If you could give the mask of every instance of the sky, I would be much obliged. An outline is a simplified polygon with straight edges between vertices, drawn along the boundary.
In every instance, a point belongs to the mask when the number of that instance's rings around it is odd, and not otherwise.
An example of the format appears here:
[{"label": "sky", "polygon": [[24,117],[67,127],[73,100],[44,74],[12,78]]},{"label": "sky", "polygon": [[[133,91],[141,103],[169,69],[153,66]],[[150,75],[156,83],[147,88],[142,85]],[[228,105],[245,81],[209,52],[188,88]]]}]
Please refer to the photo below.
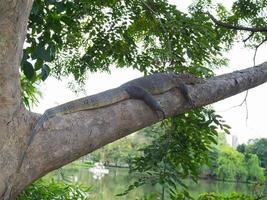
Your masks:
[{"label": "sky", "polygon": [[[246,142],[250,139],[267,137],[267,123],[266,119],[267,107],[265,103],[267,102],[267,85],[266,83],[253,89],[249,90],[247,100],[247,110],[245,104],[240,106],[245,97],[245,92],[218,102],[212,105],[218,114],[222,115],[227,124],[231,126],[231,135],[237,136],[239,144]],[[40,84],[40,89],[42,93],[42,97],[38,106],[33,108],[33,111],[41,113],[49,108],[84,96],[93,94],[116,87],[132,79],[142,76],[142,73],[129,68],[121,69],[112,68],[111,74],[105,73],[97,73],[89,74],[85,85],[86,91],[77,95],[67,88],[68,82],[69,80],[59,81],[54,78],[50,77],[44,83]],[[254,51],[244,48],[243,44],[238,44],[230,51],[225,55],[229,59],[229,63],[228,67],[216,71],[216,74],[223,74],[253,66],[253,57]],[[266,45],[259,48],[256,59],[256,65],[266,61],[267,61],[266,51],[267,53],[267,47]],[[185,10],[190,1],[180,1],[170,0],[170,3],[176,3],[180,9]],[[230,6],[232,1],[228,0],[224,0],[224,4]],[[227,136],[228,143],[231,143],[231,136]]]}]

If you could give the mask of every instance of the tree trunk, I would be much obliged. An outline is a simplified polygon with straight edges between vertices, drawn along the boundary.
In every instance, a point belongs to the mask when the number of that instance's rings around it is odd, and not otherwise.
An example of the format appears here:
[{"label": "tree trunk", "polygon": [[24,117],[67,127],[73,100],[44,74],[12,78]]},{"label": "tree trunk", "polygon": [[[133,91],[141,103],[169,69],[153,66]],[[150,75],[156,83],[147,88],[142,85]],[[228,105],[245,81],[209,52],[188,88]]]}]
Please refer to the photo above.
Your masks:
[{"label": "tree trunk", "polygon": [[17,165],[20,152],[24,145],[23,140],[31,125],[29,120],[33,115],[26,111],[22,104],[20,92],[21,93],[19,78],[19,65],[22,55],[22,50],[26,32],[26,27],[28,18],[32,4],[32,0],[19,0],[21,1],[13,0],[0,0],[0,77],[0,128],[1,126],[0,135],[0,167],[1,171],[0,176],[0,195],[1,199],[8,199],[14,197],[12,195],[13,183],[17,182],[15,172]]},{"label": "tree trunk", "polygon": [[[142,128],[153,124],[160,121],[156,113],[151,110],[145,103],[139,100],[126,100],[101,108],[82,111],[54,117],[47,121],[38,132],[27,152],[25,159],[22,164],[21,168],[18,169],[22,153],[27,149],[27,142],[35,121],[40,117],[40,114],[33,113],[28,111],[23,107],[20,94],[19,73],[19,67],[26,30],[26,24],[32,3],[32,0],[22,0],[18,1],[14,0],[0,0],[0,84],[0,157],[0,199],[14,199],[26,186],[47,173],[64,165],[109,143],[119,139]],[[203,106],[220,100],[261,84],[267,81],[267,64],[265,63],[260,66],[212,78],[201,84],[197,84],[189,87],[189,92],[197,106]],[[187,111],[192,107],[185,100],[178,89],[173,89],[155,97],[162,107],[167,117],[177,115]]]}]

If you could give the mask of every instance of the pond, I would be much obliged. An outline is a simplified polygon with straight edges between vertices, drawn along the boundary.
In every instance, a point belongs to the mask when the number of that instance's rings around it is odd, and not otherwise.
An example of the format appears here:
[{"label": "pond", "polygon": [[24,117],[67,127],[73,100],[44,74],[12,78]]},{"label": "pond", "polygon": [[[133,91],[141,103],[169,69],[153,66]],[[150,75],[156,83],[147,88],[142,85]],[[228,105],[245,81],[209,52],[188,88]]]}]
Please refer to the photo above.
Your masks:
[{"label": "pond", "polygon": [[[138,197],[142,197],[147,194],[151,192],[160,191],[160,186],[151,186],[147,185],[139,188],[132,191],[128,194],[124,196],[116,196],[116,194],[122,193],[127,187],[131,182],[132,178],[128,174],[128,169],[124,168],[109,168],[109,173],[104,175],[101,179],[95,179],[89,169],[83,168],[80,169],[76,168],[72,168],[68,167],[51,173],[48,175],[48,179],[53,177],[56,180],[65,180],[69,182],[80,184],[87,186],[92,186],[90,197],[95,200],[130,200],[135,199]],[[252,194],[253,188],[251,184],[238,184],[230,182],[210,181],[204,180],[200,180],[197,184],[190,180],[186,180],[186,183],[190,186],[189,190],[191,195],[195,197],[204,192],[216,192],[220,193],[225,194],[233,192],[238,192],[248,194]],[[265,188],[265,192],[267,192],[267,188]]]}]

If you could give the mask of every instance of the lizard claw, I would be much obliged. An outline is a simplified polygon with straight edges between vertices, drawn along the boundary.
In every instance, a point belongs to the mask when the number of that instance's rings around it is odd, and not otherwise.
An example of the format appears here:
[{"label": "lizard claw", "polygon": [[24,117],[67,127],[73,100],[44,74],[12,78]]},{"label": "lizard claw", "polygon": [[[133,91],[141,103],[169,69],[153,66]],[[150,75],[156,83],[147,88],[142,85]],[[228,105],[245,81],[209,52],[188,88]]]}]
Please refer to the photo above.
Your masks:
[{"label": "lizard claw", "polygon": [[191,99],[188,100],[188,101],[191,107],[192,106],[194,109],[196,106],[195,101],[194,101]]},{"label": "lizard claw", "polygon": [[[165,112],[161,109],[159,110],[157,110],[157,114],[159,119],[165,119],[166,117]],[[159,111],[161,113],[159,116]]]}]

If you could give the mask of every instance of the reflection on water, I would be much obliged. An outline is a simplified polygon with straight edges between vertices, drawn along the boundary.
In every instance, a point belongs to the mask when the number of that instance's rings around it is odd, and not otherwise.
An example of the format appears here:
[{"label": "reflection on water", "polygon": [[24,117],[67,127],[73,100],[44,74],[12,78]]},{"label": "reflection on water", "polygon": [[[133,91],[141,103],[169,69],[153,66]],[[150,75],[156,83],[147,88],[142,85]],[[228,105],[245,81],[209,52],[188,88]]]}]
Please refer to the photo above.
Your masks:
[{"label": "reflection on water", "polygon": [[[86,186],[93,186],[92,194],[90,195],[91,199],[98,200],[133,200],[138,197],[142,197],[152,192],[159,191],[161,190],[160,186],[149,186],[141,187],[132,191],[126,196],[122,196],[117,197],[116,194],[122,193],[127,187],[131,182],[131,178],[128,174],[128,169],[112,168],[109,169],[109,174],[107,174],[101,179],[94,179],[93,174],[89,172],[89,169],[68,169],[64,168],[63,170],[57,171],[50,174],[48,178],[53,178],[56,180],[64,180],[85,185]],[[246,184],[240,184],[225,182],[212,181],[202,180],[197,184],[191,180],[187,180],[186,183],[190,186],[189,189],[190,193],[195,197],[204,192],[217,192],[225,194],[233,192],[238,192],[243,193],[252,194],[252,185]]]},{"label": "reflection on water", "polygon": [[93,176],[94,179],[98,179],[98,180],[102,179],[105,175],[109,173],[109,169],[106,168],[102,163],[98,162],[96,162],[93,168],[92,166],[89,170],[89,172],[91,172]]}]

